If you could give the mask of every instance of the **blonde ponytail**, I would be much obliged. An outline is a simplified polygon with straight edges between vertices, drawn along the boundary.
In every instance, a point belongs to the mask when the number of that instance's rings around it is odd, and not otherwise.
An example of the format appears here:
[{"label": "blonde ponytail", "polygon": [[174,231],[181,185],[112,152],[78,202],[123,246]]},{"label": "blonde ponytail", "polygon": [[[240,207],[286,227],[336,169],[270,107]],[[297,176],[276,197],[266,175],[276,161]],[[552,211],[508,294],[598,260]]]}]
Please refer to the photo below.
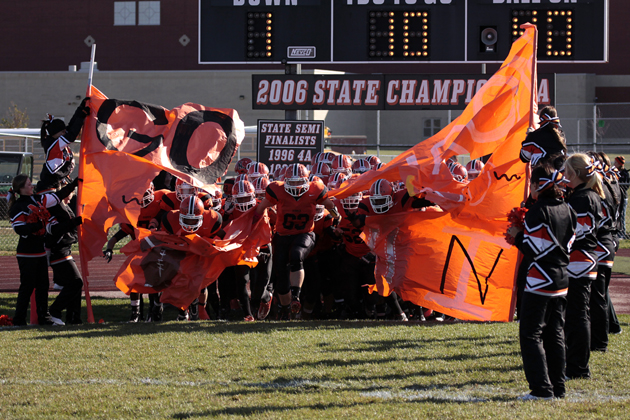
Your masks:
[{"label": "blonde ponytail", "polygon": [[605,198],[601,176],[601,175],[596,172],[595,163],[591,157],[585,154],[577,153],[569,157],[564,164],[566,173],[568,178],[577,177],[581,182],[586,184],[586,188],[589,188],[595,191],[601,198]]}]

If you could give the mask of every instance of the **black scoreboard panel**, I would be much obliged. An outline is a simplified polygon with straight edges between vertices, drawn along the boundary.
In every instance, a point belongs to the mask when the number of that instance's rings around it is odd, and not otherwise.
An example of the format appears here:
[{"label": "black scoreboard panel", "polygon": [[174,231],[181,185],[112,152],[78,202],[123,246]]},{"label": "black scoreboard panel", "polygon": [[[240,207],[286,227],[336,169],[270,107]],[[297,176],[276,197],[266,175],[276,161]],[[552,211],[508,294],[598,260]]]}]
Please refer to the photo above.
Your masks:
[{"label": "black scoreboard panel", "polygon": [[538,57],[541,61],[564,62],[607,62],[608,0],[323,0],[199,0],[199,62],[203,64],[284,63],[321,63],[428,62],[437,63],[502,62],[508,54],[512,42],[522,34],[521,24],[527,22],[536,24],[539,32]]},{"label": "black scoreboard panel", "polygon": [[[468,61],[486,61],[494,56],[493,61],[501,61],[506,57],[512,43],[522,32],[520,24],[528,22],[536,24],[538,31],[538,60],[543,61],[571,61],[578,62],[607,60],[607,0],[601,0],[547,0],[520,2],[502,0],[498,5],[498,0],[475,0],[475,12],[469,14],[467,39],[476,41],[468,44]],[[487,46],[479,42],[483,29],[496,30],[496,51],[487,51]]]},{"label": "black scoreboard panel", "polygon": [[331,0],[291,0],[287,1],[243,0],[200,0],[199,15],[200,35],[199,63],[231,63],[256,62],[279,63],[286,59],[292,63],[303,62],[329,62],[331,54]]},{"label": "black scoreboard panel", "polygon": [[384,1],[384,5],[360,4],[356,0],[351,2],[347,1],[335,1],[333,10],[334,20],[333,62],[416,61],[465,61],[465,1],[453,1],[448,4],[438,4],[429,5],[421,0],[410,6],[403,1]]}]

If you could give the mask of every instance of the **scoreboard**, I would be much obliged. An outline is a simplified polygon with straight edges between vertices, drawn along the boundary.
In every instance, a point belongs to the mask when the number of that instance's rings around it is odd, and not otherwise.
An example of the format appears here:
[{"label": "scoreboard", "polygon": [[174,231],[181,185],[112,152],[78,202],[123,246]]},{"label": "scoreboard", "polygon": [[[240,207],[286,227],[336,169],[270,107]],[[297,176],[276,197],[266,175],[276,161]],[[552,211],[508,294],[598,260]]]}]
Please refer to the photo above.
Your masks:
[{"label": "scoreboard", "polygon": [[608,0],[199,0],[199,51],[198,60],[200,64],[232,64],[255,63],[283,64],[364,63],[386,62],[393,63],[417,62],[440,63],[500,63],[507,56],[512,42],[522,34],[520,24],[529,22],[538,26],[538,59],[551,62],[606,62],[608,38]]}]

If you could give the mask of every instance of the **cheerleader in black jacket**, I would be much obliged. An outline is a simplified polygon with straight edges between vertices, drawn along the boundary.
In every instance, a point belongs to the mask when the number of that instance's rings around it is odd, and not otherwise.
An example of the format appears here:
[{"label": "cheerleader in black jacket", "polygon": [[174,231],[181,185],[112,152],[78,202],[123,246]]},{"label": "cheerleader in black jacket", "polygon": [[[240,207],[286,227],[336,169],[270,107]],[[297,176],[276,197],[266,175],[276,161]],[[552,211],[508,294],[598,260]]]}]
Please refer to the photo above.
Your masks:
[{"label": "cheerleader in black jacket", "polygon": [[49,286],[48,271],[48,263],[44,243],[45,225],[50,216],[48,209],[56,205],[73,191],[78,183],[77,179],[57,192],[43,195],[33,194],[33,186],[29,177],[25,175],[18,175],[13,180],[11,189],[8,196],[9,200],[9,213],[14,231],[20,236],[18,242],[16,255],[20,272],[20,284],[13,323],[15,325],[25,325],[27,311],[31,294],[35,289],[36,307],[39,325],[49,325],[54,323],[48,313],[48,290]]},{"label": "cheerleader in black jacket", "polygon": [[46,160],[43,166],[40,176],[40,180],[37,184],[37,190],[38,194],[52,192],[61,186],[60,181],[70,176],[75,166],[73,153],[69,146],[77,137],[83,125],[86,116],[89,115],[90,109],[86,104],[89,98],[84,98],[71,119],[67,127],[61,119],[54,119],[53,115],[48,115],[48,119],[43,121],[41,129],[41,144],[46,154]]},{"label": "cheerleader in black jacket", "polygon": [[609,301],[608,287],[610,282],[615,253],[618,246],[617,237],[617,226],[619,215],[621,191],[614,175],[610,174],[610,161],[606,154],[588,152],[589,156],[597,163],[597,172],[602,182],[605,197],[602,201],[603,217],[598,227],[597,237],[598,243],[596,251],[598,258],[598,267],[596,280],[592,284],[590,302],[591,328],[591,351],[607,352],[609,325]]},{"label": "cheerleader in black jacket", "polygon": [[567,365],[566,374],[568,378],[590,378],[590,371],[589,364],[591,339],[590,316],[590,306],[591,284],[597,275],[597,257],[596,250],[598,245],[597,236],[598,228],[603,218],[601,201],[605,197],[600,177],[596,173],[596,165],[590,157],[584,154],[574,154],[568,158],[565,164],[565,176],[569,181],[568,186],[573,190],[568,199],[568,203],[577,212],[578,222],[576,233],[576,240],[571,250],[569,268],[569,289],[567,299],[567,308],[565,330],[567,349]]},{"label": "cheerleader in black jacket", "polygon": [[531,393],[519,399],[523,400],[561,398],[565,396],[565,349],[564,330],[566,299],[569,283],[567,271],[570,248],[575,236],[577,217],[575,212],[563,200],[563,183],[566,182],[561,173],[547,163],[534,168],[530,184],[531,195],[536,201],[526,214],[524,232],[512,226],[507,233],[515,237],[515,244],[532,262],[529,266],[521,306],[519,330],[523,366]]},{"label": "cheerleader in black jacket", "polygon": [[72,255],[72,245],[78,241],[77,227],[82,221],[81,217],[76,217],[69,204],[72,194],[49,209],[51,216],[46,223],[45,245],[49,253],[49,264],[53,271],[53,282],[63,287],[59,294],[49,309],[51,319],[55,325],[64,325],[61,316],[62,311],[66,309],[66,323],[73,324],[78,324],[82,323],[80,316],[81,308],[81,295],[83,282],[78,269]]}]

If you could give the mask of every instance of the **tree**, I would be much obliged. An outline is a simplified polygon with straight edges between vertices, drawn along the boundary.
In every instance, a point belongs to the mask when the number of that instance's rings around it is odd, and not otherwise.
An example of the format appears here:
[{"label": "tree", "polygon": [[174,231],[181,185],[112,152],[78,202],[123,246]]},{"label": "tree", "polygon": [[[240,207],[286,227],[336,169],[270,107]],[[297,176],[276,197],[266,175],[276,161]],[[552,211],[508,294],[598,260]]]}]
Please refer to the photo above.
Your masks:
[{"label": "tree", "polygon": [[11,102],[11,105],[8,110],[4,117],[0,119],[0,127],[7,128],[27,128],[29,123],[29,118],[26,111],[26,107],[24,110],[19,109],[15,103]]}]

